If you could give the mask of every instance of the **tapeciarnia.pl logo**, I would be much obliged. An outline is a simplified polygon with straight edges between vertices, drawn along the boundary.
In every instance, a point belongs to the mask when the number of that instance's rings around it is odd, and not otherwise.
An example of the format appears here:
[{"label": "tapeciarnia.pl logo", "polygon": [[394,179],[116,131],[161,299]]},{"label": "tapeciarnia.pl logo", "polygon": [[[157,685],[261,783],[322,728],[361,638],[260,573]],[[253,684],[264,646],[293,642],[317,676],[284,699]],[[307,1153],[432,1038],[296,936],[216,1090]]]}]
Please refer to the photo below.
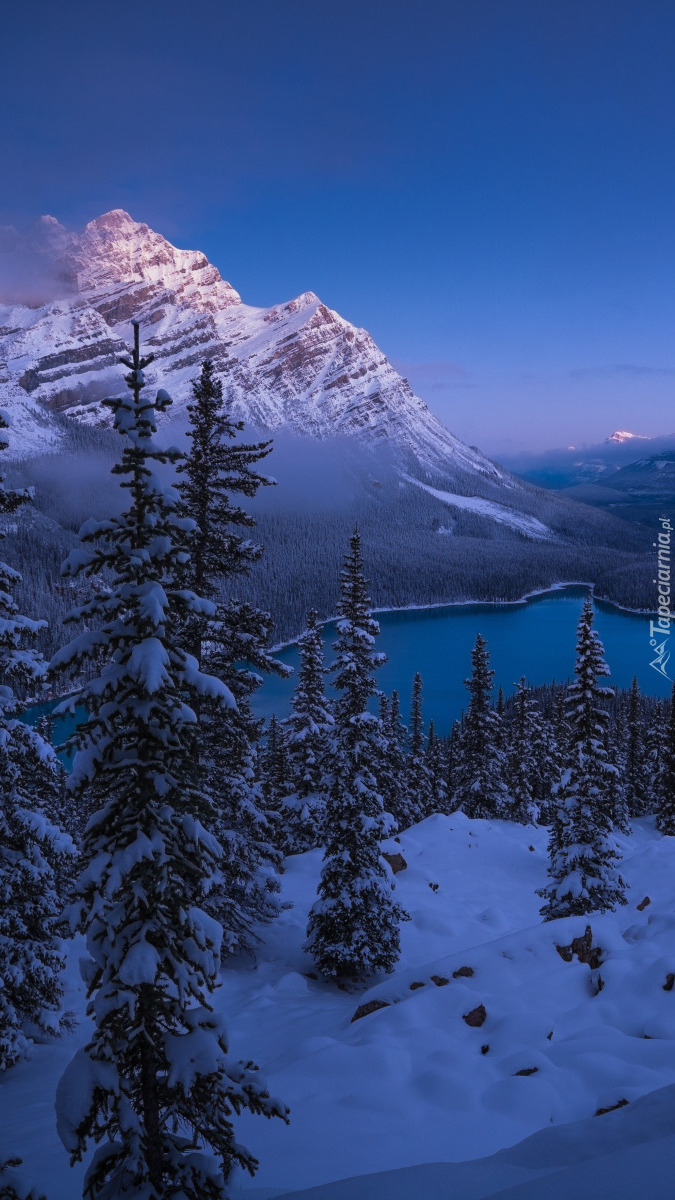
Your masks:
[{"label": "tapeciarnia.pl logo", "polygon": [[657,563],[657,578],[652,581],[657,584],[658,602],[657,611],[659,619],[650,621],[650,644],[656,655],[649,665],[669,681],[671,677],[666,670],[670,657],[668,644],[673,616],[671,612],[671,541],[672,529],[669,517],[661,517],[659,521],[661,528],[657,542],[652,544],[658,550]]}]

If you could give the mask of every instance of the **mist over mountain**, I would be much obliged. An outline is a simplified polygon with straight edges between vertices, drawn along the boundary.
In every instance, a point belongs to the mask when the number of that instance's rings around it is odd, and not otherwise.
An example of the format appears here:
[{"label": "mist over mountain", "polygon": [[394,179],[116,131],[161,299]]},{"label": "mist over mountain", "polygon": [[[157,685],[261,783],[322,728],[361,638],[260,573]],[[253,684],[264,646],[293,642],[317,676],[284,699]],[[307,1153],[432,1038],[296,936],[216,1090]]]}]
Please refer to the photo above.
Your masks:
[{"label": "mist over mountain", "polygon": [[541,452],[520,452],[516,454],[505,454],[502,458],[504,465],[521,477],[546,488],[561,489],[589,482],[612,485],[609,481],[615,472],[640,458],[647,456],[653,457],[675,450],[675,433],[647,438],[634,435],[628,438],[624,430],[611,435],[603,442],[589,445],[583,444],[554,448]]}]

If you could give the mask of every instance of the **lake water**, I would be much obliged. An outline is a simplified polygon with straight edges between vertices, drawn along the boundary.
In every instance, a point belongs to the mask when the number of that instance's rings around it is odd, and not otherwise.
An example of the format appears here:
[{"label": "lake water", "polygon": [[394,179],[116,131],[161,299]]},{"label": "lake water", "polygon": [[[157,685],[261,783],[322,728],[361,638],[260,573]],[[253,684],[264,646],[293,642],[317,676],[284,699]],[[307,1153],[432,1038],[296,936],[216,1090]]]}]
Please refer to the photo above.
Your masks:
[{"label": "lake water", "polygon": [[[389,660],[377,673],[378,686],[388,693],[398,688],[406,715],[414,673],[419,670],[424,684],[423,698],[425,720],[433,719],[439,732],[445,734],[466,705],[469,694],[463,683],[471,671],[471,650],[478,632],[487,639],[496,691],[500,685],[508,696],[522,674],[533,684],[567,680],[574,673],[576,628],[586,593],[583,587],[568,587],[515,604],[473,604],[375,614],[382,630],[376,648],[387,654]],[[612,677],[606,683],[627,688],[635,675],[644,693],[667,698],[673,685],[648,665],[655,654],[649,644],[649,616],[626,613],[602,602],[596,602],[595,627],[603,642]],[[287,715],[295,680],[268,679],[258,693],[256,708],[263,715]],[[327,626],[324,634],[327,662],[333,661],[331,646],[336,636],[334,626]],[[277,654],[285,662],[296,667],[299,658],[295,647],[289,647]]]},{"label": "lake water", "polygon": [[[376,647],[388,656],[388,661],[377,673],[378,686],[388,693],[398,688],[405,716],[415,671],[420,670],[424,685],[423,697],[425,721],[433,718],[438,732],[445,734],[466,705],[468,694],[463,682],[471,670],[471,651],[478,631],[486,638],[495,672],[495,690],[501,685],[508,696],[522,674],[533,684],[567,680],[574,673],[576,628],[586,593],[584,587],[568,587],[512,605],[471,604],[376,614],[382,631]],[[672,685],[648,665],[655,654],[649,644],[649,616],[626,613],[602,602],[597,602],[595,627],[601,636],[612,675],[607,683],[627,688],[635,675],[644,693],[667,698]],[[261,715],[287,716],[295,683],[293,675],[288,681],[269,677],[256,695],[255,709]],[[330,623],[323,632],[327,661],[332,662],[336,628]],[[279,652],[277,657],[295,668],[298,663],[298,650],[292,645]],[[31,721],[52,705],[45,705],[26,714]],[[66,731],[58,721],[54,740],[60,740]]]}]

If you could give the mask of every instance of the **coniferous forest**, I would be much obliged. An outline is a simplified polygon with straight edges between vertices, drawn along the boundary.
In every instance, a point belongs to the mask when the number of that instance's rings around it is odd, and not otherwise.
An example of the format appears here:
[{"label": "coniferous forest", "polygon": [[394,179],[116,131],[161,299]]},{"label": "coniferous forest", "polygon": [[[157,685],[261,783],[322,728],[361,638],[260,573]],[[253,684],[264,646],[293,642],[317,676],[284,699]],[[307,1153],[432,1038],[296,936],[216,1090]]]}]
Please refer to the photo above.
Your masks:
[{"label": "coniferous forest", "polygon": [[[194,382],[187,450],[163,446],[155,419],[172,403],[166,391],[148,396],[137,324],[134,346],[123,360],[128,392],[110,402],[120,453],[112,471],[125,501],[111,515],[86,521],[61,569],[78,598],[68,617],[74,636],[46,662],[35,646],[45,624],[40,613],[23,614],[14,598],[22,581],[12,562],[1,564],[0,709],[3,784],[0,820],[1,935],[0,1066],[8,1078],[36,1043],[59,1038],[75,1019],[63,1010],[61,973],[70,938],[83,938],[88,952],[82,966],[92,1033],[64,1070],[56,1094],[57,1130],[72,1163],[86,1162],[85,1195],[93,1200],[123,1197],[223,1200],[234,1168],[255,1174],[258,1160],[237,1138],[241,1113],[293,1121],[284,1098],[272,1097],[255,1063],[232,1052],[226,1024],[213,1003],[222,973],[254,960],[262,935],[274,946],[274,926],[283,910],[280,885],[288,858],[318,850],[322,865],[315,899],[308,913],[304,951],[315,965],[311,977],[349,995],[393,973],[399,960],[402,931],[411,916],[398,896],[396,839],[435,814],[547,830],[548,872],[539,889],[541,922],[612,912],[627,904],[621,849],[635,819],[652,818],[660,836],[675,837],[675,704],[611,686],[589,594],[579,620],[572,683],[533,688],[521,677],[512,696],[495,695],[488,643],[476,637],[463,717],[448,731],[425,723],[423,675],[414,678],[408,728],[401,719],[401,698],[378,689],[380,654],[360,530],[353,527],[344,548],[333,660],[325,662],[317,609],[307,611],[290,717],[262,722],[250,702],[268,674],[289,671],[271,654],[272,621],[241,585],[266,561],[247,502],[274,483],[265,472],[272,444],[244,440],[242,425],[230,418],[213,364],[207,360]],[[68,771],[51,746],[49,718],[33,729],[21,721],[22,709],[49,692],[65,696],[56,712],[86,712],[67,741]],[[14,1157],[3,1165],[3,1196],[34,1197]],[[33,496],[3,482],[0,503],[6,521]]]}]

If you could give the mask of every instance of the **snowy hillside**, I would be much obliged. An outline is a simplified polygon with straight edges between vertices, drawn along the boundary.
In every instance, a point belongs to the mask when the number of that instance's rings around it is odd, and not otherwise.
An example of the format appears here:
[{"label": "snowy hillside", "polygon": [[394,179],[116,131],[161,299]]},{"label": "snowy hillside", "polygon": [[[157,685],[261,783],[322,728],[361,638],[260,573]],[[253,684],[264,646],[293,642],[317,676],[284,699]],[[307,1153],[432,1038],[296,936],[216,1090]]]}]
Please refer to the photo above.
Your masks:
[{"label": "snowy hillside", "polygon": [[[237,1120],[237,1133],[257,1154],[262,1165],[255,1181],[237,1179],[233,1194],[255,1200],[315,1187],[306,1200],[473,1200],[505,1194],[515,1200],[562,1200],[563,1196],[663,1197],[663,1161],[672,1163],[675,1101],[675,951],[675,844],[655,833],[651,818],[637,821],[631,838],[619,837],[630,891],[627,908],[590,919],[601,966],[594,968],[557,952],[585,931],[584,917],[541,924],[535,891],[546,879],[546,829],[475,820],[456,814],[430,817],[390,844],[408,865],[396,875],[397,893],[412,919],[402,926],[403,955],[395,972],[361,993],[347,993],[317,979],[301,947],[319,870],[319,851],[287,859],[282,892],[292,906],[265,932],[257,962],[227,968],[218,1000],[231,1031],[233,1050],[257,1059],[271,1087],[291,1108],[291,1126],[249,1117]],[[79,1191],[79,1169],[70,1170],[54,1131],[53,1094],[59,1074],[89,1029],[83,1020],[76,1033],[55,1044],[36,1048],[33,1059],[3,1075],[1,1148],[24,1154],[34,1180],[47,1188],[51,1200],[68,1200]],[[76,968],[78,949],[71,955],[69,1004],[82,1013],[83,995]],[[331,1181],[383,1172],[383,1178],[324,1188]],[[592,1193],[599,1174],[616,1182]],[[372,1001],[374,1010],[354,1021],[358,1009]],[[655,1183],[636,1192],[636,1175]]]},{"label": "snowy hillside", "polygon": [[[0,306],[0,363],[5,372],[6,408],[15,405],[22,396],[50,410],[65,411],[87,422],[99,422],[104,416],[98,401],[119,388],[120,374],[115,361],[129,337],[131,318],[141,323],[144,348],[157,358],[147,377],[170,389],[178,409],[190,398],[190,384],[205,357],[213,359],[236,415],[268,431],[284,427],[319,438],[346,436],[377,444],[385,443],[428,468],[451,473],[458,468],[497,481],[506,476],[492,462],[451,435],[396,371],[365,330],[356,328],[309,291],[288,302],[268,308],[249,307],[200,252],[180,250],[119,208],[96,218],[79,234],[69,234],[54,222],[49,226],[51,254],[57,256],[61,277],[69,281],[70,293],[36,308],[17,304]],[[33,431],[24,430],[23,450],[28,453],[48,445],[51,435],[36,418]]]}]

